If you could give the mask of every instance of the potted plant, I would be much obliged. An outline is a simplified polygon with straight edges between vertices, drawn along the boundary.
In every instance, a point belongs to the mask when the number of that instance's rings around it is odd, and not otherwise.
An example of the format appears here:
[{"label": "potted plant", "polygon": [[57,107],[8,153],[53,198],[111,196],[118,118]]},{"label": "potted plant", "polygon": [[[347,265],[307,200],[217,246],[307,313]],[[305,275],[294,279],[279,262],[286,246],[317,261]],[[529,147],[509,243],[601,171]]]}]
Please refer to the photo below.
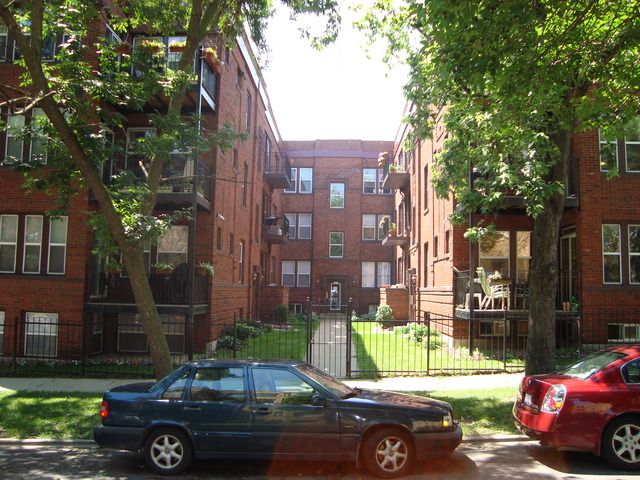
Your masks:
[{"label": "potted plant", "polygon": [[167,275],[171,274],[175,267],[172,263],[161,262],[157,262],[157,263],[153,265],[153,267],[156,273],[162,275]]},{"label": "potted plant", "polygon": [[389,235],[391,236],[395,236],[397,231],[397,227],[396,223],[391,223],[389,227]]},{"label": "potted plant", "polygon": [[123,268],[122,264],[118,261],[115,260],[111,260],[105,264],[105,271],[109,274],[114,274],[121,273],[123,269]]},{"label": "potted plant", "polygon": [[378,168],[384,168],[385,165],[388,159],[389,152],[382,152],[379,154],[378,161]]},{"label": "potted plant", "polygon": [[160,52],[165,48],[164,43],[160,42],[156,40],[141,40],[135,47],[152,52]]},{"label": "potted plant", "polygon": [[126,54],[130,53],[131,49],[131,44],[128,42],[124,41],[119,43],[113,44],[113,49],[116,53],[121,54]]},{"label": "potted plant", "polygon": [[497,270],[492,274],[488,275],[487,277],[490,283],[495,284],[507,284],[511,283],[511,278],[507,275],[501,273],[501,272]]},{"label": "potted plant", "polygon": [[172,52],[181,52],[185,49],[186,43],[186,41],[176,41],[169,44],[169,51]]},{"label": "potted plant", "polygon": [[220,68],[220,64],[217,53],[215,49],[211,47],[207,47],[204,51],[204,57],[216,74],[220,74],[221,72]]},{"label": "potted plant", "polygon": [[389,167],[389,172],[403,173],[403,167],[399,165],[391,164]]},{"label": "potted plant", "polygon": [[213,276],[214,274],[214,269],[212,265],[206,262],[199,262],[197,265],[197,271],[199,275],[203,276],[208,275]]}]

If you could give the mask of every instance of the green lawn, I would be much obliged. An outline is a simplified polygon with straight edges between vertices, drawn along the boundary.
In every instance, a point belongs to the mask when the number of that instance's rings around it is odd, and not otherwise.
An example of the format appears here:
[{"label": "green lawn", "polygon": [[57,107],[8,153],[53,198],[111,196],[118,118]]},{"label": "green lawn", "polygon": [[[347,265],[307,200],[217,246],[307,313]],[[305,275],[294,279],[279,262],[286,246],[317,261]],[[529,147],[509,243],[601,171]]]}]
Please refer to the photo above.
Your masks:
[{"label": "green lawn", "polygon": [[[13,438],[92,439],[92,427],[100,422],[99,411],[102,394],[70,392],[24,392],[0,391],[0,437]],[[515,399],[515,388],[502,387],[493,389],[460,391],[443,391],[426,394],[418,392],[417,394],[443,400],[452,404],[455,418],[460,421],[465,435],[512,434],[516,432],[511,421],[511,408]]]}]

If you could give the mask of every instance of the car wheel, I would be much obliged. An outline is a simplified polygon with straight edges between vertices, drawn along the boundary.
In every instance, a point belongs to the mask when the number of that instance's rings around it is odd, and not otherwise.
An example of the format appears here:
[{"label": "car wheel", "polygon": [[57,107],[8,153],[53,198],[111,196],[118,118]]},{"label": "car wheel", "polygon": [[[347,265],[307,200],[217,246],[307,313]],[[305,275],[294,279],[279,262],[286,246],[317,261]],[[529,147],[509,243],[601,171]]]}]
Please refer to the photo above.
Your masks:
[{"label": "car wheel", "polygon": [[628,416],[616,419],[611,422],[604,431],[601,451],[604,459],[609,463],[615,467],[624,470],[640,470],[640,418],[636,417]]},{"label": "car wheel", "polygon": [[386,429],[376,431],[366,438],[363,447],[363,461],[370,472],[374,475],[381,478],[395,478],[407,474],[414,462],[415,456],[413,444],[408,434],[399,430]]},{"label": "car wheel", "polygon": [[149,466],[153,471],[162,475],[173,475],[181,473],[189,467],[192,461],[193,455],[192,447],[186,434],[179,430],[166,428],[164,429],[159,429],[151,433],[147,439],[144,452],[146,461]]}]

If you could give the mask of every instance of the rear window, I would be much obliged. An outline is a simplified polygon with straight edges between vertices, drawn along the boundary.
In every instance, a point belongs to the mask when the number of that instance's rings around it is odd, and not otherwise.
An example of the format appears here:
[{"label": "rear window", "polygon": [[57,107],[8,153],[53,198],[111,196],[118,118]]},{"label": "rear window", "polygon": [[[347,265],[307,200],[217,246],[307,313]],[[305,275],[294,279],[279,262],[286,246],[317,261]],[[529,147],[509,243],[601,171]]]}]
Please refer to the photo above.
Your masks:
[{"label": "rear window", "polygon": [[614,362],[628,355],[620,352],[606,351],[600,351],[586,356],[583,358],[573,362],[558,369],[557,373],[568,376],[581,379],[585,379]]}]

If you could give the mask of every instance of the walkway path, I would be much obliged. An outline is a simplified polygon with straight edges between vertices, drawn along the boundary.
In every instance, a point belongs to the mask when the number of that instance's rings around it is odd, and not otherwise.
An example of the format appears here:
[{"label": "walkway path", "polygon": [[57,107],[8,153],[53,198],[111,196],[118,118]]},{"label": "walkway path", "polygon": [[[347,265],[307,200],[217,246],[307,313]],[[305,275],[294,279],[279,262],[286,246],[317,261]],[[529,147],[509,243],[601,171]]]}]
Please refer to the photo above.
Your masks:
[{"label": "walkway path", "polygon": [[352,352],[350,368],[353,370],[357,369],[356,358],[352,355],[356,353],[352,343],[349,349],[348,342],[349,340],[347,319],[346,315],[338,312],[334,313],[319,314],[320,324],[313,337],[312,342],[312,349],[310,363],[329,374],[338,378],[347,378],[347,356]]}]

